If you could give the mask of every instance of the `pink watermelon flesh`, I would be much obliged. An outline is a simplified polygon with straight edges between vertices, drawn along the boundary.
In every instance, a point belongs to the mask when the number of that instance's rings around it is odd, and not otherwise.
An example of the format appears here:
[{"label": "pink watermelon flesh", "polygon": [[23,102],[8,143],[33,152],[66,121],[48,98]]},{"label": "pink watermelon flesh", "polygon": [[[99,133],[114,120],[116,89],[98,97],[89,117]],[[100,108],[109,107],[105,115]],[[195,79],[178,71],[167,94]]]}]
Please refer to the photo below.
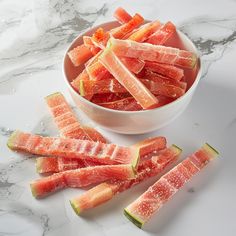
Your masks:
[{"label": "pink watermelon flesh", "polygon": [[[60,172],[68,170],[76,169],[85,167],[92,166],[100,165],[100,163],[92,161],[79,159],[73,159],[61,157],[40,157],[36,159],[36,166],[37,172],[42,174],[45,173],[53,173]],[[141,141],[133,145],[133,147],[139,149],[140,151],[140,159],[142,159],[146,157],[146,156],[155,152],[155,153],[166,148],[166,139],[163,137],[156,137],[152,138],[149,138]]]},{"label": "pink watermelon flesh", "polygon": [[181,152],[181,151],[177,146],[173,145],[173,146],[167,149],[161,151],[155,158],[146,160],[141,163],[138,168],[137,175],[134,179],[130,180],[110,180],[106,182],[96,186],[93,188],[87,191],[81,195],[70,200],[70,202],[75,212],[78,214],[88,209],[93,208],[106,202],[111,199],[117,194],[122,192],[136,185],[153,176],[157,175],[177,159]]},{"label": "pink watermelon flesh", "polygon": [[108,47],[118,56],[125,57],[138,58],[142,60],[148,61],[152,61],[167,64],[179,66],[189,68],[193,68],[197,61],[197,56],[192,52],[178,49],[178,48],[167,47],[158,45],[154,45],[147,43],[140,43],[129,40],[123,40],[111,38],[109,41]]},{"label": "pink watermelon flesh", "polygon": [[73,159],[61,157],[38,157],[36,160],[36,168],[37,172],[41,174],[48,173],[53,173],[60,172],[68,170],[77,169],[86,167],[91,166],[101,165],[101,163],[99,163],[92,161],[77,159]]},{"label": "pink watermelon flesh", "polygon": [[106,143],[106,139],[96,130],[94,128],[88,127],[82,127],[79,122],[71,108],[67,102],[65,98],[61,93],[57,92],[46,97],[45,99],[50,110],[53,116],[55,122],[59,130],[62,137],[74,138],[81,139],[91,140]]},{"label": "pink watermelon flesh", "polygon": [[164,204],[166,202],[187,182],[197,173],[209,162],[214,159],[218,156],[218,152],[208,144],[204,144],[201,149],[200,149],[176,166],[174,168],[164,175],[153,185],[137,199],[127,207],[125,208],[124,213],[127,217],[130,220],[137,226],[141,228]]},{"label": "pink watermelon flesh", "polygon": [[113,15],[117,20],[119,23],[123,24],[129,22],[132,18],[132,17],[126,10],[121,7],[117,8],[113,14]]},{"label": "pink watermelon flesh", "polygon": [[154,95],[136,78],[124,65],[116,56],[112,51],[107,49],[103,52],[99,58],[99,59],[102,63],[107,69],[115,78],[118,81],[124,86],[127,90],[140,104],[143,108],[147,109],[153,107],[158,104],[158,101]]},{"label": "pink watermelon flesh", "polygon": [[29,133],[24,133],[20,131],[15,131],[11,136],[8,141],[8,147],[13,150],[22,151],[37,155],[50,156],[62,157],[71,158],[76,158],[86,160],[90,160],[101,163],[108,164],[132,164],[135,168],[138,163],[139,157],[139,152],[138,148],[132,147],[124,147],[113,144],[106,144],[99,142],[95,142],[86,140],[70,139],[66,138],[50,137],[43,137],[38,135],[34,135]]},{"label": "pink watermelon flesh", "polygon": [[129,36],[128,39],[131,40],[138,42],[143,42],[147,39],[156,31],[161,27],[161,25],[160,21],[156,20],[158,21],[151,22],[146,24],[142,26]]},{"label": "pink watermelon flesh", "polygon": [[172,65],[168,65],[155,62],[152,62],[146,61],[145,66],[145,68],[157,73],[175,80],[179,81],[183,78],[184,74],[184,73],[183,69],[176,67]]},{"label": "pink watermelon flesh", "polygon": [[117,179],[122,180],[135,178],[135,173],[133,167],[130,165],[102,165],[100,166],[88,167],[75,170],[70,170],[54,174],[50,176],[34,181],[30,184],[33,196],[37,198],[43,197],[60,189],[67,187],[78,188],[105,181],[109,179]]},{"label": "pink watermelon flesh", "polygon": [[165,44],[172,35],[176,32],[176,28],[174,24],[172,22],[168,22],[165,24],[149,37],[146,41],[148,43],[156,45],[161,45]]}]

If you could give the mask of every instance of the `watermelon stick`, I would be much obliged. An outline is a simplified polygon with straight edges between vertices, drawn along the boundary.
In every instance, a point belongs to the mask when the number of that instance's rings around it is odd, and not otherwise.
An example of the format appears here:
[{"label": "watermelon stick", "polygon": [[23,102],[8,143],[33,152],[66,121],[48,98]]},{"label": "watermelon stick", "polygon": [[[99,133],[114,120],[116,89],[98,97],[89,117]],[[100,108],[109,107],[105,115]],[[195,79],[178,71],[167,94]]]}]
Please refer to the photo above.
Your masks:
[{"label": "watermelon stick", "polygon": [[183,78],[184,74],[184,73],[183,69],[176,67],[172,65],[168,65],[155,62],[151,62],[147,61],[145,63],[145,68],[162,75],[168,77],[177,81],[179,81]]},{"label": "watermelon stick", "polygon": [[91,140],[97,142],[101,142],[106,143],[106,139],[99,132],[93,128],[84,126],[81,126],[79,122],[74,113],[67,102],[65,98],[61,93],[57,92],[46,97],[45,99],[48,106],[52,114],[52,115],[62,137]]},{"label": "watermelon stick", "polygon": [[[92,161],[77,159],[72,159],[61,157],[38,157],[36,160],[36,168],[37,172],[42,174],[51,172],[49,173],[61,172],[67,170],[82,168],[84,167],[91,166],[99,165],[101,163],[99,163]],[[146,155],[152,154],[153,152],[157,152],[165,148],[166,148],[166,139],[163,137],[155,137],[153,138],[149,138],[141,141],[133,145],[131,145],[135,148],[139,148],[140,152],[140,159],[142,159],[146,157]]]},{"label": "watermelon stick", "polygon": [[168,22],[165,24],[149,37],[146,41],[148,43],[157,45],[161,45],[165,44],[170,37],[176,32],[176,28],[174,24],[172,22]]},{"label": "watermelon stick", "polygon": [[176,166],[171,170],[160,178],[160,179],[138,198],[128,206],[124,209],[124,213],[130,221],[140,228],[161,208],[176,192],[184,186],[187,182],[205,166],[212,160],[218,156],[218,152],[208,144],[206,143],[198,150]]},{"label": "watermelon stick", "polygon": [[144,161],[139,165],[136,178],[131,180],[118,181],[110,180],[104,183],[100,184],[93,188],[87,191],[81,195],[70,200],[71,205],[76,213],[79,214],[84,211],[102,204],[108,201],[113,198],[116,194],[120,193],[136,185],[153,176],[157,175],[162,172],[165,168],[176,160],[181,153],[181,149],[174,145],[171,146],[171,147],[161,151],[158,156],[156,156],[151,159]]},{"label": "watermelon stick", "polygon": [[[135,78],[138,82],[135,84],[136,82],[132,84],[128,81],[123,79],[126,77],[119,77],[122,76],[122,72],[120,70],[119,75],[116,70],[116,74],[117,80],[112,78],[108,78],[105,80],[80,80],[80,85],[78,90],[79,90],[81,96],[91,96],[95,94],[102,94],[111,92],[116,93],[125,93],[133,91],[132,89],[137,89],[139,85],[143,89],[144,85],[147,87],[144,87],[150,91],[144,93],[140,91],[138,95],[134,90],[133,95],[136,100],[142,106],[141,102],[138,100],[143,99],[146,103],[145,97],[140,98],[140,94],[142,96],[148,96],[148,94],[152,93],[150,96],[155,98],[154,95],[161,95],[173,98],[177,98],[181,96],[185,93],[185,89],[177,85],[177,83],[181,85],[183,84],[173,82],[163,78],[155,76],[149,77],[142,79],[138,79],[131,74],[132,73],[128,73],[128,79],[134,81]],[[124,86],[121,85],[122,82],[118,82],[118,78],[120,81],[124,81]],[[114,63],[114,61],[110,61],[107,63]],[[157,103],[155,107],[159,106]],[[125,84],[126,86],[128,88],[125,88]],[[141,81],[141,86],[140,84]],[[136,94],[136,99],[135,97]]]},{"label": "watermelon stick", "polygon": [[192,52],[184,50],[181,50],[177,48],[167,47],[159,45],[154,45],[147,43],[139,43],[134,41],[128,40],[123,40],[112,38],[110,38],[108,47],[118,56],[136,58],[147,61],[152,61],[162,63],[179,66],[189,68],[193,68],[197,60],[197,56]]},{"label": "watermelon stick", "polygon": [[154,107],[158,104],[158,101],[156,97],[133,75],[124,65],[114,53],[108,48],[100,55],[99,59],[101,62],[107,69],[115,78],[118,81],[124,86],[127,90],[140,104],[144,109],[146,109]]},{"label": "watermelon stick", "polygon": [[137,166],[139,159],[139,149],[136,147],[124,147],[113,144],[107,144],[99,142],[95,142],[86,140],[71,139],[67,138],[51,137],[43,137],[38,135],[34,135],[29,133],[25,133],[20,131],[15,131],[10,137],[7,144],[10,149],[18,151],[22,151],[33,154],[45,156],[63,157],[70,158],[76,158],[86,160],[90,160],[101,163],[108,164],[131,164],[134,168]]},{"label": "watermelon stick", "polygon": [[66,188],[67,187],[78,188],[105,181],[109,179],[117,179],[122,180],[135,178],[135,172],[132,165],[99,165],[101,166],[96,166],[83,168],[75,170],[70,170],[62,172],[31,182],[30,186],[32,193],[34,197],[39,198],[43,197],[60,189]]},{"label": "watermelon stick", "polygon": [[132,17],[126,10],[121,7],[118,7],[115,11],[113,15],[116,18],[119,23],[123,24],[129,22],[132,18]]}]

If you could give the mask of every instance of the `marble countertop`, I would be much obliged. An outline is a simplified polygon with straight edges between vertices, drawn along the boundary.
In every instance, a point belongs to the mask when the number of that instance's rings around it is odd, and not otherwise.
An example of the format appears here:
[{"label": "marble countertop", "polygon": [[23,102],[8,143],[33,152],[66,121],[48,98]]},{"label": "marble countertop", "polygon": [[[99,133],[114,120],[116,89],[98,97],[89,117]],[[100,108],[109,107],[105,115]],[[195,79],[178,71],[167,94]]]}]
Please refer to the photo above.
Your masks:
[{"label": "marble countertop", "polygon": [[[72,235],[153,235],[216,235],[236,235],[236,206],[235,202],[236,190],[236,158],[233,150],[236,143],[236,72],[235,68],[236,48],[236,0],[199,0],[186,0],[180,1],[168,0],[122,1],[60,0],[0,0],[0,7],[0,161],[0,236],[15,235],[51,235]],[[31,196],[29,182],[39,177],[35,172],[33,158],[10,151],[6,146],[7,139],[11,132],[16,129],[53,136],[57,132],[43,99],[47,95],[56,91],[62,91],[68,100],[73,104],[65,85],[61,69],[63,55],[70,42],[80,33],[97,24],[111,20],[113,11],[117,6],[122,6],[132,13],[139,12],[147,19],[171,20],[185,33],[191,38],[201,52],[203,61],[203,76],[191,103],[185,112],[168,126],[150,134],[131,136],[114,134],[100,129],[108,139],[123,145],[127,145],[143,138],[160,134],[166,136],[170,143],[175,143],[184,148],[184,156],[198,148],[206,140],[220,151],[221,157],[209,166],[191,182],[151,220],[145,230],[139,230],[122,215],[123,207],[133,200],[147,187],[146,183],[122,194],[112,201],[80,217],[76,216],[69,204],[69,199],[83,190],[67,189],[42,200],[36,200]],[[93,124],[82,113],[76,111],[86,123]]]}]

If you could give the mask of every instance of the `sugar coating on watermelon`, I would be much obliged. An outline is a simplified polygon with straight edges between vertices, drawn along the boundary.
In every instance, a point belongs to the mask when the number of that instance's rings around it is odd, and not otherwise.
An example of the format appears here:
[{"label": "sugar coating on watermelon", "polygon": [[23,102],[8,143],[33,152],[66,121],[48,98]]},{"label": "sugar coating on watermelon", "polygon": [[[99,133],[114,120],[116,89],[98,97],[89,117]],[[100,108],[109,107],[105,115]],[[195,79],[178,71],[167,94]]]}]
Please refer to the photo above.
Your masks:
[{"label": "sugar coating on watermelon", "polygon": [[39,198],[43,197],[60,189],[68,187],[74,188],[78,188],[105,181],[109,179],[117,179],[122,180],[135,178],[136,171],[134,169],[131,165],[101,165],[99,166],[87,167],[74,170],[70,170],[54,174],[50,176],[42,178],[38,180],[31,182],[30,186],[34,197]]},{"label": "sugar coating on watermelon", "polygon": [[131,180],[110,180],[95,187],[87,191],[81,195],[70,200],[72,206],[77,215],[84,211],[102,204],[112,199],[115,195],[120,193],[146,180],[147,179],[160,173],[169,165],[175,161],[181,153],[181,149],[174,145],[170,146],[172,147],[163,150],[154,158],[145,160],[139,164],[136,177]]},{"label": "sugar coating on watermelon", "polygon": [[132,17],[124,8],[120,7],[118,7],[113,14],[113,15],[117,20],[119,23],[123,24],[129,22],[132,18]]},{"label": "sugar coating on watermelon", "polygon": [[176,166],[171,170],[164,175],[145,192],[138,198],[132,203],[124,209],[124,213],[130,221],[140,228],[166,203],[175,193],[197,173],[209,162],[214,159],[218,156],[218,152],[208,144],[206,143],[198,150]]},{"label": "sugar coating on watermelon", "polygon": [[34,135],[29,133],[25,133],[20,131],[15,131],[10,137],[7,144],[10,149],[18,151],[22,151],[33,154],[44,156],[53,156],[71,158],[76,158],[86,160],[90,160],[101,163],[108,164],[131,164],[135,167],[137,166],[139,159],[139,149],[134,147],[126,147],[120,146],[113,144],[108,144],[86,140],[52,137],[43,137],[38,135]]}]

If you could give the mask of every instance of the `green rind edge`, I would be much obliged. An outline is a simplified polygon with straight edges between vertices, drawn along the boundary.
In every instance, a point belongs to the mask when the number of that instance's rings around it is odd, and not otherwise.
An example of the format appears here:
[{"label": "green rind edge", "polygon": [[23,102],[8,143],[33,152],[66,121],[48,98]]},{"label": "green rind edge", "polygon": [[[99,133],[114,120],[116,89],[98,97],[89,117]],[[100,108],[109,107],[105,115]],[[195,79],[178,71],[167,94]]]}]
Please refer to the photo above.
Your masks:
[{"label": "green rind edge", "polygon": [[81,79],[79,82],[79,92],[81,96],[85,96],[84,87],[83,82]]},{"label": "green rind edge", "polygon": [[211,150],[217,154],[218,157],[219,153],[213,146],[212,147],[209,143],[205,143],[205,145],[207,145]]},{"label": "green rind edge", "polygon": [[182,150],[183,151],[180,147],[175,144],[172,144],[172,148],[173,147],[179,150],[181,154]]},{"label": "green rind edge", "polygon": [[49,97],[50,98],[54,96],[60,95],[61,96],[62,95],[63,96],[61,92],[56,92],[54,93],[53,93],[49,95],[44,98],[46,101]]},{"label": "green rind edge", "polygon": [[79,216],[81,212],[81,209],[77,206],[76,205],[74,202],[74,200],[71,200],[69,201],[71,206],[76,214]]},{"label": "green rind edge", "polygon": [[41,173],[42,172],[41,165],[41,161],[40,157],[36,159],[35,168],[36,166],[36,171],[37,173]]},{"label": "green rind edge", "polygon": [[131,164],[134,169],[135,170],[136,170],[139,162],[140,156],[140,148],[134,148],[133,152],[134,158],[133,156]]},{"label": "green rind edge", "polygon": [[10,136],[7,142],[8,149],[9,148],[11,149],[14,150],[14,145],[13,145],[15,137],[16,137],[19,132],[18,130],[17,130],[13,132]]},{"label": "green rind edge", "polygon": [[141,229],[144,224],[144,222],[142,222],[133,215],[125,208],[124,211],[124,215],[134,224],[139,228]]},{"label": "green rind edge", "polygon": [[32,183],[30,185],[31,192],[33,196],[33,197],[37,198],[38,196],[37,197],[37,192]]}]

